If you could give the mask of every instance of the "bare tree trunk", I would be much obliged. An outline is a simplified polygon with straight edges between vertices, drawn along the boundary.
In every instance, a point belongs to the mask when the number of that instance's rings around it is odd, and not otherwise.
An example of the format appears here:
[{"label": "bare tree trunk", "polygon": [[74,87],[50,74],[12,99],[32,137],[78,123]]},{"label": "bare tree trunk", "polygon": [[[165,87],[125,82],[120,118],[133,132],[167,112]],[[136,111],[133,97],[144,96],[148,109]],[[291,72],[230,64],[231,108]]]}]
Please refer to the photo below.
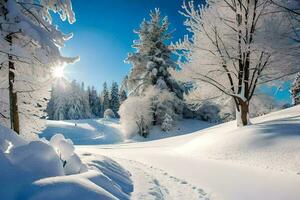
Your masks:
[{"label": "bare tree trunk", "polygon": [[[8,66],[9,64],[9,99],[10,113],[10,117],[11,129],[12,129],[18,134],[20,134],[20,128],[19,117],[17,93],[14,88],[15,76],[15,66],[13,61],[12,60],[12,56],[10,55],[8,55],[9,61]],[[6,38],[9,43],[12,44],[12,36],[8,35]]]},{"label": "bare tree trunk", "polygon": [[236,111],[240,113],[237,116],[236,114],[238,126],[245,126],[250,124],[249,121],[249,102],[245,102],[241,100],[238,101],[238,108],[240,109]]}]

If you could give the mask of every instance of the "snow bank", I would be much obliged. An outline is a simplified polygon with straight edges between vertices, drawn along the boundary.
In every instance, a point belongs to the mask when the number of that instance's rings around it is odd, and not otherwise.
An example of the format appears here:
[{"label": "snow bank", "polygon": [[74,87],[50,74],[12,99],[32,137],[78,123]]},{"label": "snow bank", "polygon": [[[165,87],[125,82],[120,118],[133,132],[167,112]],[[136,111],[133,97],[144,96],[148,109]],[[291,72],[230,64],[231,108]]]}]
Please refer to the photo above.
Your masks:
[{"label": "snow bank", "polygon": [[253,166],[266,169],[296,173],[300,173],[300,156],[299,152],[300,148],[300,106],[295,106],[297,107],[290,108],[252,119],[253,125],[240,128],[237,128],[235,121],[223,124],[196,132],[182,139],[175,149],[177,153],[191,156],[192,157],[198,157],[216,160],[220,160],[242,164],[242,165]]},{"label": "snow bank", "polygon": [[[124,166],[131,171],[133,179],[136,185],[135,190],[132,194],[133,200],[136,194],[140,194],[139,199],[154,199],[158,197],[151,194],[162,194],[167,189],[167,193],[173,195],[180,191],[184,194],[193,192],[183,187],[191,184],[203,189],[210,199],[247,200],[264,200],[268,199],[277,200],[300,200],[300,194],[299,187],[300,183],[300,106],[294,107],[252,119],[252,125],[238,129],[235,121],[200,130],[197,130],[197,121],[187,121],[179,126],[178,135],[182,131],[191,134],[180,135],[159,140],[103,146],[99,147],[85,146],[79,147],[78,151],[98,153],[115,158]],[[180,194],[173,199],[202,199],[200,198],[181,198]],[[149,134],[158,137],[163,134],[157,128],[157,134]],[[178,186],[172,181],[177,181]],[[158,188],[154,192],[153,188]]]},{"label": "snow bank", "polygon": [[0,126],[0,164],[1,168],[0,173],[0,199],[10,200],[13,199],[40,199],[44,200],[75,199],[81,198],[90,199],[129,199],[132,188],[132,184],[130,178],[130,174],[123,169],[119,164],[105,157],[90,162],[89,165],[83,163],[74,150],[73,142],[60,134],[54,135],[49,142],[45,140],[27,142],[9,129]]},{"label": "snow bank", "polygon": [[61,121],[47,120],[47,127],[38,137],[44,137],[48,140],[50,140],[52,136],[58,133],[63,133],[64,137],[72,140],[75,145],[86,145],[107,144],[118,143],[123,141],[123,136],[120,132],[119,124],[117,119],[89,119],[85,120],[69,120]]}]

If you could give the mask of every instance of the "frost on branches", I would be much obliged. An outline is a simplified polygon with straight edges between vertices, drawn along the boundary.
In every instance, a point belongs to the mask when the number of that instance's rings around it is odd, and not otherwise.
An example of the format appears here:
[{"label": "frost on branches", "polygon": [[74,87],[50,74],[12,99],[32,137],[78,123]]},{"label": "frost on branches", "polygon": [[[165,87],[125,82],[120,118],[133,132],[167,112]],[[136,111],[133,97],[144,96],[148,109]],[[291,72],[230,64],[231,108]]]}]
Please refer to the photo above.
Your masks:
[{"label": "frost on branches", "polygon": [[163,131],[170,131],[172,129],[173,125],[173,121],[172,117],[168,114],[166,113],[162,124],[161,127]]},{"label": "frost on branches", "polygon": [[[201,7],[194,7],[192,1],[182,6],[184,10],[182,13],[186,18],[185,24],[188,30],[193,34],[192,38],[185,37],[183,41],[180,41],[173,46],[178,49],[181,57],[181,63],[182,69],[179,74],[182,80],[192,81],[203,92],[207,93],[206,98],[214,98],[224,94],[230,96],[235,103],[236,112],[239,113],[238,117],[239,125],[242,126],[249,124],[249,104],[256,90],[260,85],[285,78],[289,78],[294,74],[299,71],[299,42],[296,42],[297,34],[300,26],[299,22],[293,18],[286,12],[282,8],[275,5],[269,0],[255,0],[251,1],[243,0],[240,1],[208,0],[206,5]],[[285,4],[286,0],[281,2]]]},{"label": "frost on branches", "polygon": [[9,0],[0,2],[0,20],[1,28],[0,43],[1,47],[0,56],[1,61],[0,72],[1,76],[0,85],[1,117],[0,123],[27,137],[33,137],[32,133],[38,133],[43,125],[40,119],[44,115],[43,111],[49,95],[47,91],[50,86],[51,76],[51,67],[60,66],[66,63],[72,63],[78,59],[65,57],[60,54],[60,48],[64,46],[64,42],[72,38],[72,34],[66,35],[61,32],[56,26],[52,24],[51,12],[58,13],[63,21],[67,19],[70,23],[75,22],[75,18],[72,8],[70,0],[56,1],[47,1]]},{"label": "frost on branches", "polygon": [[293,105],[297,105],[300,104],[300,73],[298,73],[296,78],[293,83],[291,90]]},{"label": "frost on branches", "polygon": [[[176,64],[172,59],[172,51],[170,47],[167,43],[171,37],[171,33],[168,32],[169,23],[167,17],[162,18],[159,9],[155,9],[155,11],[150,13],[151,20],[147,21],[145,20],[141,23],[139,31],[134,31],[138,34],[139,39],[135,41],[133,46],[137,52],[128,54],[127,62],[132,64],[132,69],[126,81],[126,85],[129,96],[127,100],[123,102],[121,111],[120,109],[121,123],[123,120],[125,128],[129,126],[124,122],[128,116],[124,113],[129,113],[135,122],[131,124],[134,126],[127,130],[137,130],[132,132],[134,133],[141,129],[135,124],[142,124],[139,121],[141,116],[143,119],[143,124],[148,127],[143,129],[147,130],[152,125],[161,125],[166,112],[171,116],[174,116],[174,120],[181,118],[183,106],[183,90],[180,84],[171,76],[170,71],[171,70],[176,68]],[[132,101],[141,101],[133,97],[137,97],[146,103],[136,103],[142,107],[149,106],[148,112],[143,113],[139,113],[139,109],[144,110],[141,108],[137,108],[137,113],[133,113],[124,110],[128,109],[132,110]]]},{"label": "frost on branches", "polygon": [[161,19],[161,17],[159,9],[155,9],[155,11],[150,13],[151,19],[152,20],[148,21],[144,20],[141,25],[139,30],[134,32],[139,35],[139,40],[134,41],[133,47],[137,50],[137,52],[129,54],[127,60],[133,66],[127,81],[128,89],[132,94],[138,95],[142,94],[148,86],[152,85],[156,85],[162,89],[166,89],[168,88],[173,92],[180,98],[182,99],[182,90],[180,86],[173,80],[168,70],[176,68],[176,64],[171,57],[172,52],[170,48],[166,43],[170,38],[172,34],[168,32],[169,23],[167,17]]},{"label": "frost on branches", "polygon": [[107,119],[111,119],[115,118],[115,115],[113,110],[111,109],[106,109],[104,113],[104,118]]},{"label": "frost on branches", "polygon": [[59,79],[54,81],[51,92],[51,97],[48,103],[46,111],[48,115],[48,119],[53,120],[75,120],[91,118],[92,116],[92,111],[96,109],[90,106],[95,104],[90,104],[93,99],[89,99],[89,91],[84,90],[84,87],[79,85],[75,80],[70,83],[64,79]]}]

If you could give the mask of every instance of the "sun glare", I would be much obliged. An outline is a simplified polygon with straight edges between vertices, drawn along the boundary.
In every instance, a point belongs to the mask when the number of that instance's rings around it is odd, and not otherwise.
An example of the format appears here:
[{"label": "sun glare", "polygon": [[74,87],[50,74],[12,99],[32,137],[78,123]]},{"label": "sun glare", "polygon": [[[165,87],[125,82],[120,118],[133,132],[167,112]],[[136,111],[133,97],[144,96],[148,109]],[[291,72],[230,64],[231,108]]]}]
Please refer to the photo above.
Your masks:
[{"label": "sun glare", "polygon": [[52,71],[52,76],[55,78],[60,78],[64,77],[64,66],[57,66],[53,68]]}]

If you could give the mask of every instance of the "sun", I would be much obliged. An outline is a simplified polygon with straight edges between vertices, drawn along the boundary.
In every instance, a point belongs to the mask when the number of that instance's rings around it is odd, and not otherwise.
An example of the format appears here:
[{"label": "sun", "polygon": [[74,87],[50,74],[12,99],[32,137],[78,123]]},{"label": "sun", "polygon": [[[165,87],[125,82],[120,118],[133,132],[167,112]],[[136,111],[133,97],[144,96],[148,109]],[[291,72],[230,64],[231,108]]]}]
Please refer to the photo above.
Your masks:
[{"label": "sun", "polygon": [[53,67],[52,70],[52,76],[55,78],[63,78],[64,76],[64,66],[55,66],[57,67]]}]

